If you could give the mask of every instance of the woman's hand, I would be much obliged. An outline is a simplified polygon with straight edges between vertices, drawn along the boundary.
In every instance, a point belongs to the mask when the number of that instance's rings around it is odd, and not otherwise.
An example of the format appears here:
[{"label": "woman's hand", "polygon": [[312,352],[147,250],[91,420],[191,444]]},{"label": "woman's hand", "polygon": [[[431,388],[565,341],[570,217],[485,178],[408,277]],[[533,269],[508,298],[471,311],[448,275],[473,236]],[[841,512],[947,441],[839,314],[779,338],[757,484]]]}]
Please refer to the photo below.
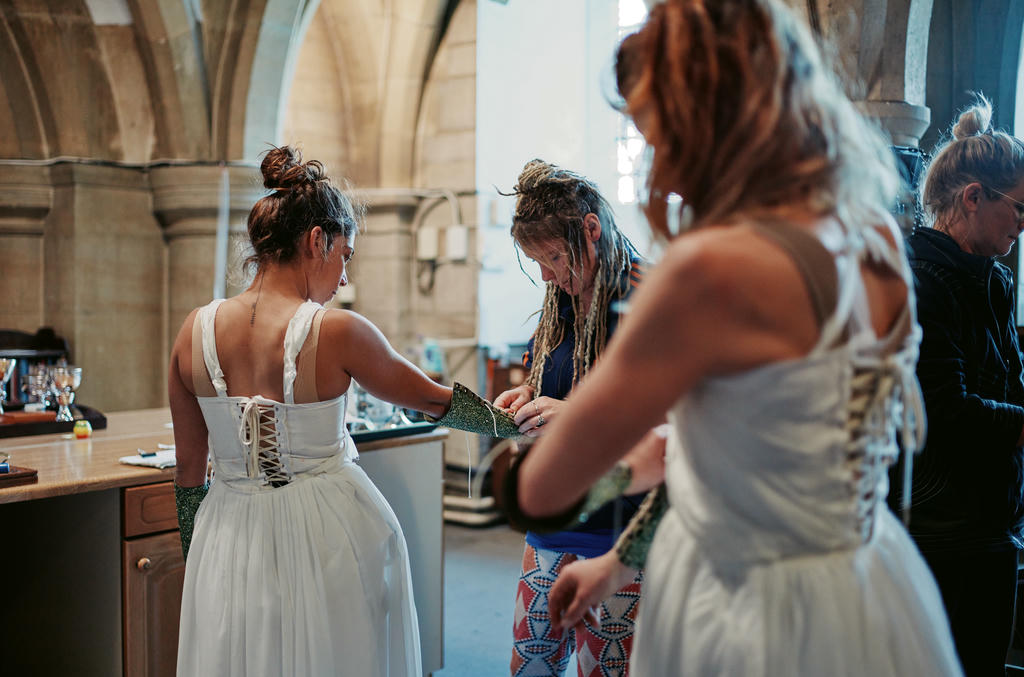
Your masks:
[{"label": "woman's hand", "polygon": [[542,428],[556,418],[565,404],[564,400],[541,396],[520,407],[515,414],[515,422],[519,427],[520,432],[529,437],[539,437],[542,433]]},{"label": "woman's hand", "polygon": [[617,591],[634,580],[638,571],[621,563],[613,550],[599,557],[572,562],[561,570],[548,596],[549,615],[552,623],[564,629],[575,626],[585,619],[595,626],[599,623],[599,604]]},{"label": "woman's hand", "polygon": [[493,401],[493,405],[497,408],[507,411],[514,414],[524,405],[532,400],[534,391],[533,387],[525,384],[506,391],[497,396]]}]

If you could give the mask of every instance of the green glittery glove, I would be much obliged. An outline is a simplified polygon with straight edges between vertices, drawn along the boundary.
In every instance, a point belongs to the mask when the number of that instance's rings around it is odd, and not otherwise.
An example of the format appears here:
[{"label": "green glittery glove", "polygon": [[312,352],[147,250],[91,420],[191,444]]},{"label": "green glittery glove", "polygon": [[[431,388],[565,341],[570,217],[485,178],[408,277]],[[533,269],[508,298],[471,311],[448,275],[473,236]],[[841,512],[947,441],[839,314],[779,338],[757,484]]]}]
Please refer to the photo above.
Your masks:
[{"label": "green glittery glove", "polygon": [[619,561],[626,566],[636,569],[643,568],[658,525],[667,509],[668,503],[665,485],[661,484],[647,494],[642,504],[616,542],[613,548]]},{"label": "green glittery glove", "polygon": [[174,483],[175,497],[183,557],[186,561],[193,533],[195,516],[202,501],[210,490],[207,484],[194,487],[182,487]]},{"label": "green glittery glove", "polygon": [[632,471],[629,465],[623,461],[619,461],[614,467],[596,481],[589,490],[580,509],[578,518],[581,523],[586,522],[591,514],[605,504],[621,496],[629,485],[632,479]]},{"label": "green glittery glove", "polygon": [[457,381],[453,386],[453,396],[448,410],[441,418],[433,420],[439,425],[480,434],[489,435],[500,438],[518,438],[522,436],[512,416],[498,409]]}]

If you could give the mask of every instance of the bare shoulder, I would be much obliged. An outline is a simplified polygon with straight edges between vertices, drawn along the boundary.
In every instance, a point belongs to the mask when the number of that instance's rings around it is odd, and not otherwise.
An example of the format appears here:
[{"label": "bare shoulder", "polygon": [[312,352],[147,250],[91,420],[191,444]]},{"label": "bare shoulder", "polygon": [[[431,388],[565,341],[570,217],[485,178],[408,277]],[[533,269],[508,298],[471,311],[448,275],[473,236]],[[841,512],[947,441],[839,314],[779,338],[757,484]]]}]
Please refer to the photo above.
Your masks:
[{"label": "bare shoulder", "polygon": [[327,309],[320,329],[321,345],[326,341],[338,348],[349,346],[360,349],[365,349],[387,343],[386,339],[379,329],[367,318],[356,312],[344,309]]},{"label": "bare shoulder", "polygon": [[192,333],[194,324],[201,308],[197,307],[192,310],[183,322],[175,340],[172,350],[173,354],[180,354],[183,350],[186,354],[190,354],[192,339]]},{"label": "bare shoulder", "polygon": [[373,327],[372,323],[363,316],[353,311],[345,309],[327,309],[321,327],[321,335],[327,333],[337,338],[367,330],[369,327]]},{"label": "bare shoulder", "polygon": [[757,305],[777,294],[790,297],[802,284],[799,272],[788,255],[777,245],[763,237],[759,237],[748,225],[711,227],[681,236],[669,246],[658,270],[670,285],[693,290],[692,294],[707,298],[710,293],[719,304]]},{"label": "bare shoulder", "polygon": [[649,310],[661,309],[669,318],[660,322],[676,322],[675,331],[690,334],[697,330],[706,335],[708,359],[718,365],[716,371],[727,372],[750,367],[768,361],[798,357],[810,350],[819,335],[811,299],[802,275],[790,255],[776,243],[758,234],[748,224],[711,227],[683,235],[669,246],[662,261],[644,284],[650,286],[647,305]]}]

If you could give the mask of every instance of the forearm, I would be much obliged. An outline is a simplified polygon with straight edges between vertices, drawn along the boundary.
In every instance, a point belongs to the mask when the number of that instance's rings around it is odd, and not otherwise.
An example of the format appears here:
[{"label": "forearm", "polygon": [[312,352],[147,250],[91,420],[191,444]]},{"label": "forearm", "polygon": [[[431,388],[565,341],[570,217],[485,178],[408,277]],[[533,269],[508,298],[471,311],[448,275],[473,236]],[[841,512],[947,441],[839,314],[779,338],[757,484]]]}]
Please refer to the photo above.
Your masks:
[{"label": "forearm", "polygon": [[394,361],[378,370],[372,377],[364,380],[356,379],[360,386],[373,396],[401,407],[419,411],[434,417],[440,417],[448,410],[452,396],[452,389],[434,381],[416,367],[399,355],[394,354]]},{"label": "forearm", "polygon": [[[645,433],[662,418],[662,413],[654,411],[637,411],[632,416],[628,413],[622,417],[631,421],[630,425],[612,425],[607,415],[596,413],[621,410],[612,395],[617,391],[614,387],[603,389],[598,382],[595,387],[578,393],[563,415],[534,446],[529,457],[523,460],[519,499],[524,514],[538,516],[559,514],[578,504],[602,475],[611,470],[618,460],[637,444]],[[586,463],[580,463],[580,454],[557,453],[566,449],[586,450]]]}]

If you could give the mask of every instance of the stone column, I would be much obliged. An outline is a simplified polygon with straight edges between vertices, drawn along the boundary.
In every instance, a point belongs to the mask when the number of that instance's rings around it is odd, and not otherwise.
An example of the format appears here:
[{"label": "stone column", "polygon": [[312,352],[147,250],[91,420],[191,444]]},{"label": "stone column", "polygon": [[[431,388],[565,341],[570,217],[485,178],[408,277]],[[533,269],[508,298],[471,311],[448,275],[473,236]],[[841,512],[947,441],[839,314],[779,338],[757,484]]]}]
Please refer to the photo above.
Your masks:
[{"label": "stone column", "polygon": [[43,324],[44,234],[44,221],[52,206],[53,194],[49,176],[49,167],[24,165],[20,166],[0,165],[0,283],[4,292],[0,295],[0,329],[11,329],[33,333]]},{"label": "stone column", "polygon": [[413,246],[411,228],[420,198],[398,194],[388,196],[382,188],[369,202],[361,232],[356,241],[356,252],[351,269],[350,278],[355,285],[355,297],[353,309],[364,315],[379,328],[400,352],[413,340],[413,321],[411,309],[410,284],[413,273]]},{"label": "stone column", "polygon": [[[836,45],[841,69],[851,95],[865,113],[876,119],[889,134],[894,145],[918,147],[920,139],[930,124],[930,111],[925,105],[925,85],[932,0],[836,0],[829,2],[817,2],[820,25],[825,38]],[[807,15],[807,2],[788,1],[795,5],[804,5],[803,10]]]},{"label": "stone column", "polygon": [[144,170],[100,165],[67,163],[55,165],[49,170],[53,186],[53,207],[46,221],[44,237],[44,322],[69,341],[73,361],[83,368],[83,381],[77,397],[81,403],[96,406],[106,412],[159,406],[165,402],[165,344],[163,340],[163,244],[152,213],[148,181]]},{"label": "stone column", "polygon": [[889,135],[894,145],[911,147],[915,148],[919,147],[920,139],[930,126],[931,119],[930,110],[927,106],[913,104],[906,101],[882,101],[869,100],[857,102],[859,108],[867,115],[877,120],[880,125]]},{"label": "stone column", "polygon": [[[195,307],[208,303],[213,297],[215,286],[218,214],[222,198],[223,169],[216,165],[175,165],[153,168],[150,173],[153,196],[153,212],[161,225],[167,246],[167,292],[165,300],[167,311],[166,341],[171,346],[184,320]],[[266,193],[258,179],[258,169],[247,166],[229,166],[228,173],[229,235],[224,283],[224,296],[235,295],[246,286],[242,265],[244,246],[247,242],[246,219],[253,204]]]}]

